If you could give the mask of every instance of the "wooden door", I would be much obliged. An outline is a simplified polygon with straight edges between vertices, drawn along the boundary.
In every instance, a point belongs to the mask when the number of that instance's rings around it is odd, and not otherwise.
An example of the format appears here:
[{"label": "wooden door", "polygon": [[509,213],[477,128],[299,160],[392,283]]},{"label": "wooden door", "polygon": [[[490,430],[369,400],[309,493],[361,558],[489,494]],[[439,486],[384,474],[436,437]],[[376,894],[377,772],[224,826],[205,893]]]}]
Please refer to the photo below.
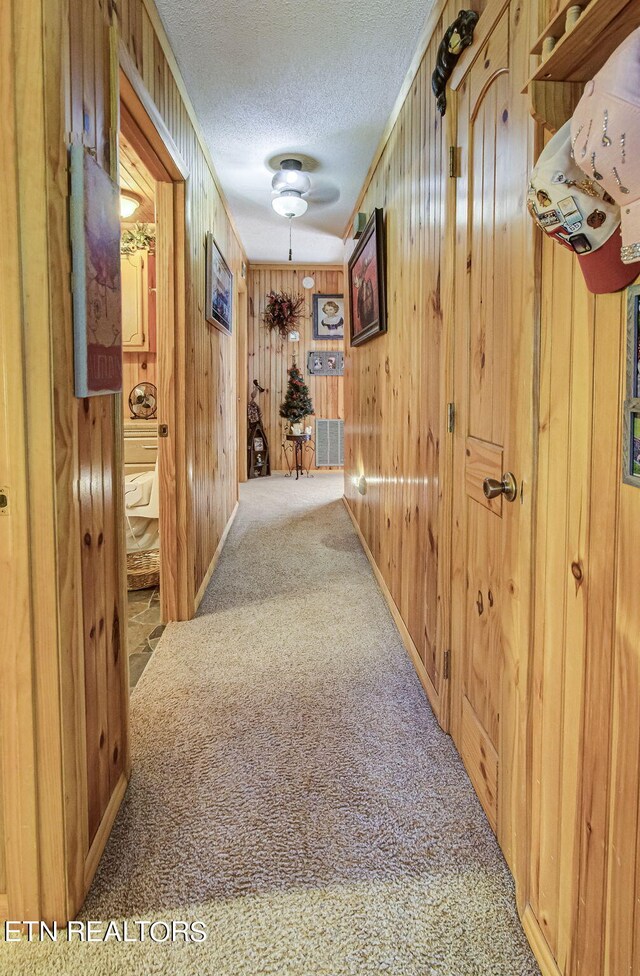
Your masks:
[{"label": "wooden door", "polygon": [[143,250],[138,250],[133,253],[121,255],[122,332],[122,340],[123,348],[128,351],[144,351],[149,349],[148,309],[147,253]]},{"label": "wooden door", "polygon": [[[525,844],[524,790],[526,785],[524,711],[531,575],[531,503],[533,324],[529,298],[533,291],[533,266],[529,230],[523,217],[529,167],[527,104],[510,66],[517,61],[514,50],[523,40],[515,2],[502,12],[459,87],[457,107],[460,177],[457,182],[456,302],[454,382],[457,419],[454,452],[452,659],[452,732],[474,786],[515,875],[516,843]],[[512,501],[504,494],[488,499],[483,489],[486,478],[500,484],[506,472],[513,472],[518,487]]]}]

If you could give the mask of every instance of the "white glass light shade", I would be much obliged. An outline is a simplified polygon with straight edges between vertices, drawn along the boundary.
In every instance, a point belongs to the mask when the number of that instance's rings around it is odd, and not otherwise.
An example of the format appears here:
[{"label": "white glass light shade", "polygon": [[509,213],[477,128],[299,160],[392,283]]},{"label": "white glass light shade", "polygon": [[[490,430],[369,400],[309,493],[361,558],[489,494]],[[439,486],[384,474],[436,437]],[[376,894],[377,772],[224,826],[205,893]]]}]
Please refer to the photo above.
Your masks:
[{"label": "white glass light shade", "polygon": [[140,202],[136,197],[131,194],[121,192],[120,197],[120,215],[122,219],[126,219],[131,216],[138,209]]},{"label": "white glass light shade", "polygon": [[304,288],[308,290],[312,289],[315,284],[315,279],[311,276],[304,276],[302,283]]},{"label": "white glass light shade", "polygon": [[303,199],[298,191],[292,190],[284,190],[272,199],[272,206],[276,213],[285,217],[295,217],[302,216],[306,211],[308,206],[307,202]]},{"label": "white glass light shade", "polygon": [[272,182],[272,186],[275,191],[280,192],[287,189],[292,189],[302,194],[309,191],[311,183],[309,177],[298,170],[286,169],[280,169],[274,176]]}]

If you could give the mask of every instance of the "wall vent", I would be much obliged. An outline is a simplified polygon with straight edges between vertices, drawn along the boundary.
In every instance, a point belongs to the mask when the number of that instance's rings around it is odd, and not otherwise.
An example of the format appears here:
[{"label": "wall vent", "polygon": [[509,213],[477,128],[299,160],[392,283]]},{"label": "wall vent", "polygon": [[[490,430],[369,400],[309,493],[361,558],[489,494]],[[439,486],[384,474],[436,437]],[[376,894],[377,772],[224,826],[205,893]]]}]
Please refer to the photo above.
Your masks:
[{"label": "wall vent", "polygon": [[330,466],[344,466],[344,421],[339,419],[316,419],[316,441],[315,446],[317,467]]}]

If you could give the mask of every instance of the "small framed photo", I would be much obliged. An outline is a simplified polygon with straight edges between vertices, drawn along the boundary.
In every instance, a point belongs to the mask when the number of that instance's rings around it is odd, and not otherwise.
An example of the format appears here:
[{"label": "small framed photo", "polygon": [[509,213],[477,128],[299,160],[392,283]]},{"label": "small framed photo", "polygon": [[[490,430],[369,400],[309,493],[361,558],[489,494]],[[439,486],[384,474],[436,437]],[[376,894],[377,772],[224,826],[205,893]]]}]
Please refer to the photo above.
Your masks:
[{"label": "small framed photo", "polygon": [[206,294],[205,298],[206,320],[225,334],[230,336],[232,332],[232,296],[233,276],[223,256],[214,239],[213,234],[209,232],[206,238]]},{"label": "small framed photo", "polygon": [[340,351],[336,352],[326,351],[310,351],[307,357],[307,369],[309,374],[320,376],[340,376],[344,375],[344,353]]},{"label": "small framed photo", "polygon": [[383,209],[376,208],[370,218],[348,263],[348,275],[351,345],[356,346],[369,340],[375,336],[387,332],[385,284],[386,271],[385,264]]},{"label": "small framed photo", "polygon": [[314,294],[313,299],[313,338],[321,340],[342,340],[344,336],[344,295],[338,295]]},{"label": "small framed photo", "polygon": [[623,482],[640,488],[640,285],[634,285],[627,289],[627,387],[624,408],[623,461]]}]

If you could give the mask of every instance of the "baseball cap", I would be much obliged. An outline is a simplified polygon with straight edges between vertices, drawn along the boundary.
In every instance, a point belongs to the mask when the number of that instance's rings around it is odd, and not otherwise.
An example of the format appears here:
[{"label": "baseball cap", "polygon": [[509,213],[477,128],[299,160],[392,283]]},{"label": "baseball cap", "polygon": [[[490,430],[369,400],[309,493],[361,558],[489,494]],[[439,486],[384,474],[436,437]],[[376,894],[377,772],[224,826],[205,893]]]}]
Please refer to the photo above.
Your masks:
[{"label": "baseball cap", "polygon": [[622,259],[626,264],[640,260],[640,28],[631,33],[620,45],[593,79],[588,82],[573,117],[571,127],[575,160],[584,172],[603,186],[621,207]]},{"label": "baseball cap", "polygon": [[567,121],[554,135],[541,154],[531,174],[527,203],[529,211],[536,222],[549,236],[576,254],[588,289],[595,294],[609,293],[623,289],[633,281],[640,269],[640,262],[632,266],[621,261],[620,209],[611,195],[596,181],[584,173],[572,156],[571,135],[571,122]]}]

